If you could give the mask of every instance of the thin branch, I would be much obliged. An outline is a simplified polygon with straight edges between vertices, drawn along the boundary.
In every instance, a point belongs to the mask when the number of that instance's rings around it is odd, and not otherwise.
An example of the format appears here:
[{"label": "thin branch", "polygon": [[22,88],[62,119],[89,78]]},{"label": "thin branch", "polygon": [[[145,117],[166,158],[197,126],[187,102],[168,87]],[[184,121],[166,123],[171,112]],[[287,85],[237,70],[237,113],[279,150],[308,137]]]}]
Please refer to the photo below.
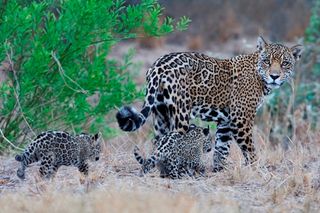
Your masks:
[{"label": "thin branch", "polygon": [[115,42],[119,42],[124,40],[137,39],[141,39],[151,37],[149,36],[141,36],[137,35],[139,36],[135,36],[119,37],[109,38],[95,41],[91,42],[90,45],[99,44],[97,43],[112,42],[110,41]]},{"label": "thin branch", "polygon": [[21,148],[16,146],[8,139],[4,136],[2,129],[0,129],[0,134],[2,138],[14,148],[22,151],[25,150]]},{"label": "thin branch", "polygon": [[[64,69],[62,67],[60,62],[56,56],[54,52],[51,53],[51,54],[54,60],[58,66],[58,69],[61,76],[66,86],[70,89],[76,92],[83,93],[83,94],[87,94],[88,92],[82,88],[79,84],[67,75],[65,73]],[[66,78],[74,84],[79,88],[81,89],[79,90],[75,89],[70,86],[69,85],[66,81],[66,79],[64,78]]]},{"label": "thin branch", "polygon": [[20,103],[19,96],[20,87],[16,73],[16,70],[14,68],[14,64],[12,58],[13,52],[12,47],[8,44],[10,47],[10,52],[9,54],[7,50],[6,53],[6,54],[9,61],[9,64],[13,73],[14,79],[14,80],[16,83],[17,90],[14,86],[13,89],[14,93],[18,106],[20,109],[21,115],[23,118],[26,124],[34,136],[36,136],[36,135],[31,127],[28,122],[24,114]]}]

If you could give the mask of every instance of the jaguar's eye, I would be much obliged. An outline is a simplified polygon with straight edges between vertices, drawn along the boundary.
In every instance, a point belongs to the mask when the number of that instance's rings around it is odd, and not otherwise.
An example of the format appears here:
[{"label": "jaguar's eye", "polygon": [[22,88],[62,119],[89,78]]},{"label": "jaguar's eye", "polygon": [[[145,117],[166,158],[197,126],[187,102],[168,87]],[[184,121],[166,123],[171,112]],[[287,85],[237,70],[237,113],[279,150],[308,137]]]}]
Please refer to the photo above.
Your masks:
[{"label": "jaguar's eye", "polygon": [[287,61],[283,61],[285,62],[282,62],[281,66],[284,67],[286,67],[290,65],[291,64]]},{"label": "jaguar's eye", "polygon": [[270,66],[270,60],[268,59],[263,59],[263,63],[269,66]]}]

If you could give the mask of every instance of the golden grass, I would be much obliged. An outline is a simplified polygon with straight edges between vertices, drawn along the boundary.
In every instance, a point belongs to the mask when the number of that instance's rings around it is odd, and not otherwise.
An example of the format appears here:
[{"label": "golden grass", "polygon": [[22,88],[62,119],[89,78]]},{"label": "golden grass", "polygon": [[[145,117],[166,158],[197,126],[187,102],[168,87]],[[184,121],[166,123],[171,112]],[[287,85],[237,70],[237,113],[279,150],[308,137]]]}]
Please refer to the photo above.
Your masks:
[{"label": "golden grass", "polygon": [[[246,166],[242,164],[242,156],[236,145],[232,145],[228,169],[219,173],[210,172],[212,164],[212,152],[206,156],[208,174],[205,178],[173,180],[159,178],[157,170],[143,177],[139,177],[139,166],[132,155],[132,148],[136,143],[143,147],[142,142],[148,139],[148,131],[147,127],[136,133],[131,133],[106,142],[102,159],[98,162],[91,164],[91,173],[85,183],[81,184],[81,177],[76,168],[68,167],[62,167],[53,181],[44,181],[39,178],[36,164],[28,168],[25,181],[20,181],[15,174],[18,164],[12,157],[2,157],[0,165],[0,200],[1,212],[154,212],[289,212],[317,212],[320,208],[320,138],[318,132],[310,133],[313,142],[305,144],[300,141],[293,141],[288,150],[284,150],[280,147],[271,147],[268,142],[261,140],[257,130],[255,136],[257,142],[259,159],[255,166]],[[145,146],[147,151],[150,143],[146,142]]]}]

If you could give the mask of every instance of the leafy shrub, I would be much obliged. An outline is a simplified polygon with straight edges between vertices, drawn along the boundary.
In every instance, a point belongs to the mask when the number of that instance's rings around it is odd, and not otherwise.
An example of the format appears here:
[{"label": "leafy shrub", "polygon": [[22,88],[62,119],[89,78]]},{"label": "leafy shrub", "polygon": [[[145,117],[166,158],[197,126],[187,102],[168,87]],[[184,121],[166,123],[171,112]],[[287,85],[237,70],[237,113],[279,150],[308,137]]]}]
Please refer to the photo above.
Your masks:
[{"label": "leafy shrub", "polygon": [[319,43],[320,41],[320,1],[316,0],[314,4],[314,6],[312,10],[312,16],[311,14],[309,25],[306,30],[305,33],[306,34],[305,39],[306,42],[317,43]]},{"label": "leafy shrub", "polygon": [[[165,35],[175,30],[185,30],[190,20],[184,17],[177,22],[167,16],[162,23],[158,21],[164,9],[154,0],[142,0],[139,4],[131,5],[126,5],[124,0],[71,0],[27,1],[11,0],[4,1],[0,9],[0,61],[3,67],[7,67],[8,80],[0,85],[0,128],[3,134],[10,140],[15,139],[14,145],[20,145],[30,133],[48,129],[71,129],[76,132],[83,131],[108,131],[105,122],[104,116],[111,110],[125,102],[130,102],[140,95],[127,71],[131,68],[130,54],[122,62],[108,59],[108,55],[112,47],[122,40],[134,38],[140,35],[157,36]],[[0,136],[0,152],[8,148],[8,143],[3,143],[4,138]]]},{"label": "leafy shrub", "polygon": [[306,30],[305,37],[306,45],[307,43],[306,54],[308,55],[309,63],[311,66],[312,75],[317,78],[320,77],[320,56],[319,58],[320,52],[320,1],[315,1],[314,6],[312,10],[312,14],[310,18],[309,26]]}]

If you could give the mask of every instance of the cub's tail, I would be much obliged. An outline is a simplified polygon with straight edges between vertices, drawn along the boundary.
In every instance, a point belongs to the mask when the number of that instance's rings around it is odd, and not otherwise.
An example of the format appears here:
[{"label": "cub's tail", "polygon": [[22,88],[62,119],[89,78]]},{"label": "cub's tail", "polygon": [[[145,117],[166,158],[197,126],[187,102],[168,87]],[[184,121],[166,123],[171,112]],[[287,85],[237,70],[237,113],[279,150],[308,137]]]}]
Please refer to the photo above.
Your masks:
[{"label": "cub's tail", "polygon": [[139,148],[136,146],[135,145],[134,151],[134,155],[139,164],[143,165],[145,163],[145,159],[141,156],[139,152],[140,152]]},{"label": "cub's tail", "polygon": [[26,167],[25,162],[25,158],[24,153],[20,154],[19,156],[19,154],[15,156],[15,160],[19,162],[21,162],[21,166],[17,171],[17,173],[16,173],[19,178],[21,179],[25,179],[25,169]]},{"label": "cub's tail", "polygon": [[19,154],[15,156],[15,160],[19,162],[22,162],[23,160],[23,154],[19,155]]}]

